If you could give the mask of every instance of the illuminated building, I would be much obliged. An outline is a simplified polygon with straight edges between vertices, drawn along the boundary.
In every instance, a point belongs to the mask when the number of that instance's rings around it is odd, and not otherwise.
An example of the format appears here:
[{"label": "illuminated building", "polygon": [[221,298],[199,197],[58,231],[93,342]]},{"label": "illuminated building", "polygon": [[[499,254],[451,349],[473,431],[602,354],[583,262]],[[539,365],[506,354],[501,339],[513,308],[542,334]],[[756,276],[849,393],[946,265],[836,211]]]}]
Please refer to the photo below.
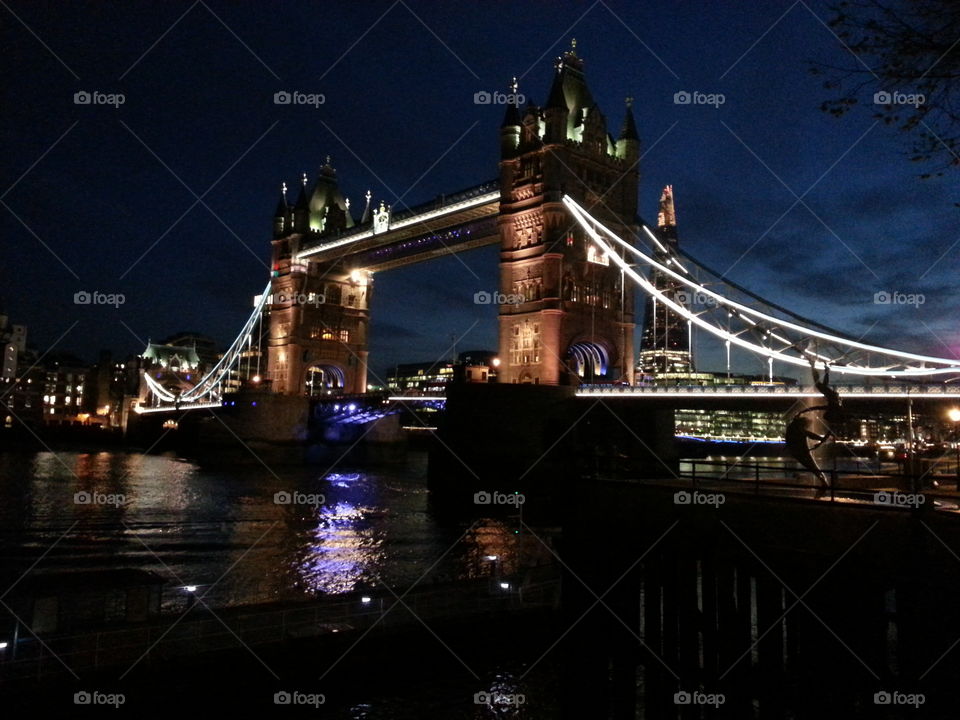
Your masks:
[{"label": "illuminated building", "polygon": [[633,289],[623,285],[621,273],[579,228],[573,228],[560,198],[565,193],[594,210],[608,227],[626,236],[635,219],[639,171],[639,139],[629,100],[618,139],[607,132],[607,120],[592,96],[584,75],[584,60],[577,55],[574,44],[556,63],[556,72],[544,106],[508,104],[501,128],[501,201],[498,222],[501,241],[500,292],[516,301],[499,304],[500,383],[569,384],[633,381]]},{"label": "illuminated building", "polygon": [[[637,371],[645,378],[650,378],[659,385],[661,376],[694,372],[689,324],[685,319],[652,296],[647,296],[645,303],[644,322],[640,348],[640,356]],[[678,242],[676,218],[672,186],[667,185],[661,195],[658,218],[658,229],[660,237],[671,247],[675,248]],[[682,284],[657,270],[653,270],[650,278],[653,285],[673,300],[684,305],[688,304]],[[655,247],[654,258],[662,263],[670,263],[668,252]]]},{"label": "illuminated building", "polygon": [[140,404],[148,406],[159,401],[165,394],[174,397],[194,387],[208,368],[201,362],[194,343],[184,346],[148,342],[147,347],[141,355],[143,382],[140,387]]},{"label": "illuminated building", "polygon": [[2,351],[2,365],[0,365],[0,394],[6,407],[0,409],[0,427],[11,428],[16,425],[37,426],[44,422],[43,413],[42,391],[45,375],[43,368],[36,365],[36,354],[26,346],[27,329],[25,325],[10,324],[6,315],[0,313],[0,351]]},{"label": "illuminated building", "polygon": [[140,369],[144,362],[140,356],[130,355],[122,362],[113,361],[110,350],[102,350],[97,363],[90,368],[87,379],[87,391],[84,403],[84,409],[90,416],[87,422],[111,428],[126,428],[130,410],[136,405],[140,392]]},{"label": "illuminated building", "polygon": [[46,369],[43,392],[43,415],[45,424],[71,424],[75,422],[82,422],[86,419],[78,416],[84,414],[84,400],[89,369],[79,358],[64,354],[46,357],[44,365]]},{"label": "illuminated building", "polygon": [[393,371],[388,373],[386,378],[388,392],[407,395],[426,395],[443,394],[447,385],[453,381],[454,373],[454,364],[449,362],[439,363],[412,363],[396,365]]},{"label": "illuminated building", "polygon": [[[769,440],[778,441],[782,439],[785,425],[784,416],[782,412],[756,410],[690,409],[678,408],[675,412],[675,435],[690,436],[708,439],[744,441],[760,441]],[[771,385],[796,385],[796,379],[788,377],[774,377],[772,384],[766,376],[703,372],[699,373],[669,373],[656,376],[656,384],[672,384],[688,386],[731,385],[758,385],[766,387]]]},{"label": "illuminated building", "polygon": [[496,381],[498,364],[496,354],[491,351],[467,351],[459,354],[456,362],[445,362],[398,364],[386,377],[388,391],[395,394],[412,395],[442,395],[449,384],[453,382],[467,382],[484,383]]}]

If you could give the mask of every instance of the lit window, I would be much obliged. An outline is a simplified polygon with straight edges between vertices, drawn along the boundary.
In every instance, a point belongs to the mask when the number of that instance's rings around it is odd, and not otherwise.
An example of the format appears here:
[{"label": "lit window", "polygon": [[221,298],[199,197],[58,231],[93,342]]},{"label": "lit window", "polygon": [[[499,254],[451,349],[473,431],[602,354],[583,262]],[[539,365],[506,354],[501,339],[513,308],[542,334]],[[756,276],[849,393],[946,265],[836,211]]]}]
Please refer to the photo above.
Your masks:
[{"label": "lit window", "polygon": [[606,254],[602,252],[595,246],[591,244],[588,249],[587,256],[587,261],[596,264],[607,265],[609,264],[609,260]]},{"label": "lit window", "polygon": [[349,342],[349,330],[339,330],[339,338],[341,342],[345,343]]}]

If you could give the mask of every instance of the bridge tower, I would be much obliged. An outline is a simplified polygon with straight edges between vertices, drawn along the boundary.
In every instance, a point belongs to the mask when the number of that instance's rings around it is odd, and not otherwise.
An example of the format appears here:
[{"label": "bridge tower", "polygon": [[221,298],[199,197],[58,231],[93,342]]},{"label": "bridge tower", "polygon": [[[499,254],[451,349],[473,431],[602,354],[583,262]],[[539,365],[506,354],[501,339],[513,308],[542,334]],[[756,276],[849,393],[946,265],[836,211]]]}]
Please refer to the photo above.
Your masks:
[{"label": "bridge tower", "polygon": [[584,76],[584,61],[575,53],[576,43],[559,59],[545,106],[509,104],[501,128],[501,201],[498,222],[501,241],[500,280],[499,333],[500,381],[508,383],[562,384],[624,380],[632,383],[634,371],[634,300],[632,284],[625,284],[620,270],[601,253],[566,213],[561,197],[567,193],[622,237],[629,237],[636,226],[639,152],[639,138],[628,98],[625,118],[618,140],[608,134],[606,119],[593,99]]},{"label": "bridge tower", "polygon": [[307,176],[303,176],[298,198],[293,206],[288,204],[284,187],[274,218],[271,273],[272,295],[268,302],[269,326],[267,373],[274,392],[290,395],[320,395],[364,392],[366,388],[367,362],[367,340],[373,275],[360,267],[351,267],[348,258],[319,262],[297,259],[298,251],[306,241],[322,241],[325,236],[335,239],[338,233],[354,226],[349,204],[339,190],[335,172],[328,157],[312,189],[308,191]]},{"label": "bridge tower", "polygon": [[[665,374],[694,372],[689,323],[684,318],[649,295],[645,301],[644,323],[640,347],[640,371],[644,376],[654,378]],[[671,248],[676,248],[678,241],[676,216],[672,186],[667,185],[661,195],[658,218],[658,232]],[[674,300],[686,304],[701,299],[688,297],[683,285],[655,269],[650,279],[654,286],[664,291]],[[655,250],[654,255],[659,262],[665,263],[670,259],[667,251]]]}]

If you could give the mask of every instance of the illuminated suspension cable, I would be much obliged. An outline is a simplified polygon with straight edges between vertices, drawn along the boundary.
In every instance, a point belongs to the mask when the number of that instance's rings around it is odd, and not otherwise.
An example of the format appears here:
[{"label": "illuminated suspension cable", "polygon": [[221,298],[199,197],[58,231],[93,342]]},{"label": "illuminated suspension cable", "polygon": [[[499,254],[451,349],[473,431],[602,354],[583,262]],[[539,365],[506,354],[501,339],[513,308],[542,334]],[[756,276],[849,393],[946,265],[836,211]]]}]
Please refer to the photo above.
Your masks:
[{"label": "illuminated suspension cable", "polygon": [[191,389],[183,394],[181,400],[190,401],[210,393],[229,371],[235,361],[242,355],[241,351],[246,338],[250,335],[270,297],[271,282],[268,282],[259,300],[240,333],[214,367]]},{"label": "illuminated suspension cable", "polygon": [[[897,375],[924,376],[960,372],[959,361],[890,350],[810,329],[758,311],[729,299],[683,276],[648,256],[624,241],[594,218],[567,195],[562,199],[574,217],[606,254],[614,259],[618,266],[647,292],[687,319],[717,336],[739,346],[766,357],[772,357],[796,366],[806,367],[809,363],[807,359],[794,357],[775,349],[754,344],[739,337],[740,333],[732,333],[705,321],[665,295],[646,279],[634,271],[599,235],[597,228],[645,262],[694,290],[711,297],[721,305],[736,310],[733,314],[754,326],[759,324],[743,314],[747,313],[764,321],[845,346],[892,357],[947,366],[936,368],[909,368],[892,371],[886,368],[873,368],[850,365],[835,365],[834,370],[839,373],[878,376],[893,376]],[[794,343],[768,329],[766,335],[784,343],[786,349],[798,346],[799,342]],[[833,364],[836,360],[801,348],[799,352]]]}]

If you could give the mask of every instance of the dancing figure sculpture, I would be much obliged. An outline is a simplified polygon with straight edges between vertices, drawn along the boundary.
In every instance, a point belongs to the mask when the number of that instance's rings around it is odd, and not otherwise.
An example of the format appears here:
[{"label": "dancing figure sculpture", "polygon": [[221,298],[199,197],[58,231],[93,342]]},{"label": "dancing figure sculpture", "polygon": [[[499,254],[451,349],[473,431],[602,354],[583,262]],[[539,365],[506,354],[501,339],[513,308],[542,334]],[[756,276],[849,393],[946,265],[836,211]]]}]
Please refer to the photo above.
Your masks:
[{"label": "dancing figure sculpture", "polygon": [[[785,443],[792,456],[804,467],[817,477],[823,487],[829,487],[830,483],[813,456],[813,452],[831,438],[836,436],[832,426],[838,424],[843,418],[842,403],[838,391],[829,384],[829,366],[824,362],[824,372],[822,381],[813,360],[811,360],[811,368],[815,387],[824,397],[826,404],[808,407],[797,413],[787,426],[785,433]],[[813,431],[811,418],[806,414],[822,410],[821,420],[827,429],[822,435]],[[810,444],[811,439],[815,444]]]}]

